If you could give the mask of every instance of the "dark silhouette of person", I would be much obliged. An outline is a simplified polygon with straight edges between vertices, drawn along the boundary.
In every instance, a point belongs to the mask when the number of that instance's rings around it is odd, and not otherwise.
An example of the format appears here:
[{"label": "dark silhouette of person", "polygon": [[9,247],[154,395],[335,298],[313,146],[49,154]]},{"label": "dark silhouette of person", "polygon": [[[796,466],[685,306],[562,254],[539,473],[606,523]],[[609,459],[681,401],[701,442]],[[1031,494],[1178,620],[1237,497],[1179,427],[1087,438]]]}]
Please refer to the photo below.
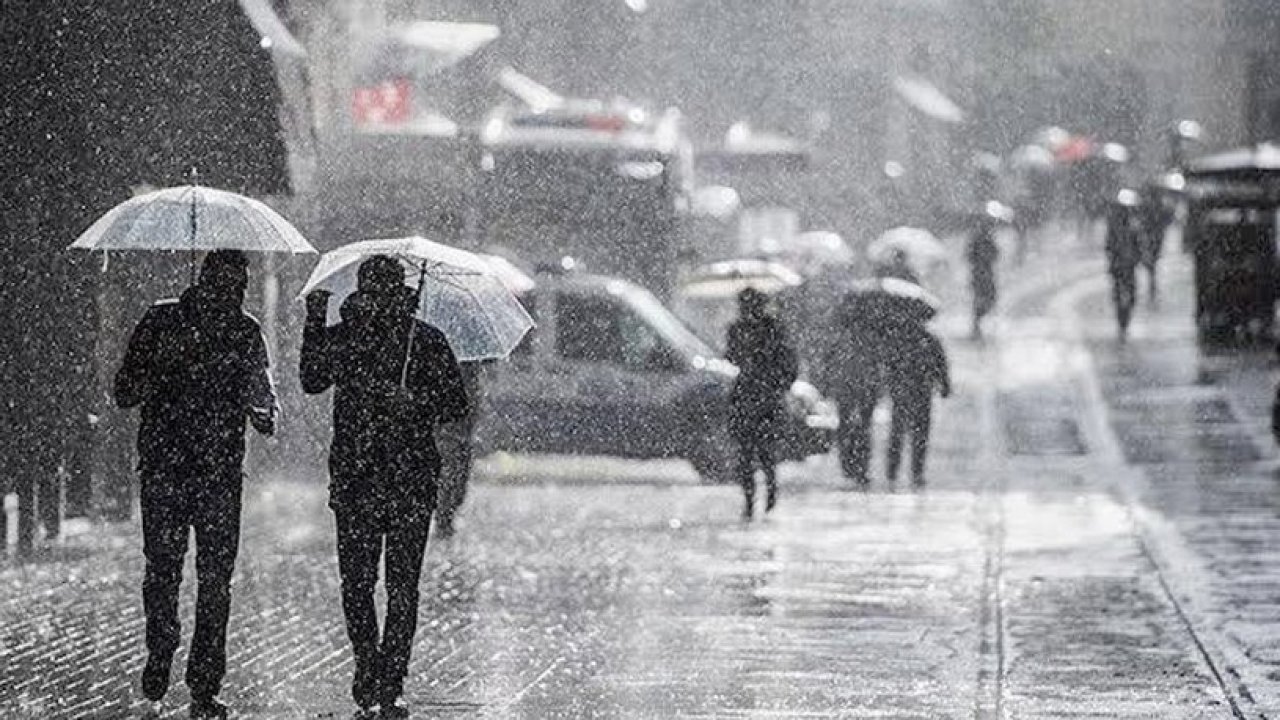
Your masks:
[{"label": "dark silhouette of person", "polygon": [[842,472],[845,477],[860,484],[869,483],[869,465],[872,452],[872,421],[875,409],[884,391],[884,367],[886,351],[886,340],[877,323],[866,313],[856,294],[848,294],[842,300],[836,314],[836,327],[827,349],[824,391],[836,401],[839,414],[837,446]]},{"label": "dark silhouette of person", "polygon": [[195,625],[184,679],[191,691],[192,718],[226,718],[227,708],[216,699],[226,670],[225,644],[232,578],[239,540],[246,418],[264,436],[274,433],[277,403],[268,372],[268,355],[258,323],[241,309],[249,278],[247,258],[239,251],[213,251],[203,261],[197,282],[176,300],[159,301],[148,310],[132,334],[114,384],[115,401],[122,409],[141,405],[141,422],[137,438],[145,564],[143,590],[148,658],[141,677],[144,696],[157,703],[168,690],[171,660],[179,644],[178,596],[189,533],[195,531],[197,588]]},{"label": "dark silhouette of person", "polygon": [[[416,629],[419,579],[435,504],[440,463],[433,434],[436,424],[464,419],[469,407],[458,364],[444,334],[414,317],[417,295],[404,284],[404,270],[397,259],[377,255],[360,263],[356,291],[341,304],[339,324],[325,327],[328,292],[317,291],[307,296],[307,317],[299,362],[303,391],[314,395],[334,387],[332,445],[329,458],[330,506],[335,513],[343,611],[355,659],[352,695],[363,717],[371,717],[375,706],[384,718],[406,717],[408,712],[399,704]],[[374,599],[380,560],[385,560],[387,607],[381,634]]]},{"label": "dark silhouette of person", "polygon": [[941,341],[923,325],[911,323],[901,327],[894,335],[886,366],[887,387],[892,403],[892,418],[886,460],[887,479],[893,483],[897,478],[906,436],[910,434],[911,450],[911,471],[913,484],[923,484],[932,420],[932,396],[936,390],[944,399],[951,394],[950,376],[947,356]]},{"label": "dark silhouette of person", "polygon": [[1133,195],[1121,195],[1109,208],[1105,246],[1108,270],[1112,283],[1112,294],[1120,340],[1125,341],[1136,301],[1136,270],[1141,261],[1143,226],[1142,209]]},{"label": "dark silhouette of person", "polygon": [[997,297],[996,266],[1000,253],[995,238],[995,223],[993,219],[984,216],[978,223],[968,245],[967,256],[970,268],[970,285],[972,300],[972,323],[971,334],[976,339],[982,337],[982,320],[995,308]]},{"label": "dark silhouette of person", "polygon": [[764,474],[767,494],[765,505],[766,513],[772,510],[777,503],[776,448],[779,438],[783,397],[797,376],[798,360],[783,324],[770,312],[768,295],[749,287],[739,294],[739,318],[728,328],[725,358],[738,367],[739,372],[730,394],[729,430],[738,450],[737,473],[745,498],[743,520],[753,518],[755,491],[755,472],[758,467]]},{"label": "dark silhouette of person", "polygon": [[1140,264],[1145,270],[1148,277],[1148,300],[1153,303],[1157,301],[1159,295],[1157,271],[1159,261],[1162,257],[1167,230],[1175,220],[1176,212],[1158,188],[1148,187],[1142,198],[1139,241],[1140,251]]},{"label": "dark silhouette of person", "polygon": [[436,440],[441,459],[438,498],[435,518],[437,531],[440,537],[446,538],[454,536],[454,519],[466,498],[469,481],[474,464],[474,434],[481,390],[481,376],[483,364],[479,362],[462,362],[459,367],[469,401],[469,408],[462,419],[452,422],[442,423],[437,429]]}]

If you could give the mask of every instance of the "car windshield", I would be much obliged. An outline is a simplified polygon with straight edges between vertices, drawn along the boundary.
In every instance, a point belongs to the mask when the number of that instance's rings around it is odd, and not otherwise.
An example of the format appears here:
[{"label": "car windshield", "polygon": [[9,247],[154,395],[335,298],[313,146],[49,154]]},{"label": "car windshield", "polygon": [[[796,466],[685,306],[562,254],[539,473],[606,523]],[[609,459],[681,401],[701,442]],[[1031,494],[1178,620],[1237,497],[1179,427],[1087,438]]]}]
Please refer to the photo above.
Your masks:
[{"label": "car windshield", "polygon": [[695,334],[651,293],[643,289],[618,283],[609,289],[616,294],[624,294],[641,316],[651,323],[655,330],[677,351],[689,359],[697,357],[708,358],[718,357],[720,355]]}]

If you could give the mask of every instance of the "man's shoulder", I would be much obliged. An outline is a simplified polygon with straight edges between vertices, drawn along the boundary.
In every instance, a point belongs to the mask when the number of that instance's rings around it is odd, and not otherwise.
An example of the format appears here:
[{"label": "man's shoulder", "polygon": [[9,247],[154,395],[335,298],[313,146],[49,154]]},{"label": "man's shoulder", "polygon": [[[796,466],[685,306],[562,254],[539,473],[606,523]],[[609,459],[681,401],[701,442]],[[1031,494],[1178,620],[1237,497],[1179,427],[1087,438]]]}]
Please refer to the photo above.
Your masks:
[{"label": "man's shoulder", "polygon": [[452,346],[443,331],[430,323],[415,319],[415,336],[414,343],[421,351],[442,354],[446,352],[453,353]]},{"label": "man's shoulder", "polygon": [[433,342],[447,343],[447,338],[443,331],[436,326],[419,319],[414,319],[415,331],[420,337]]}]

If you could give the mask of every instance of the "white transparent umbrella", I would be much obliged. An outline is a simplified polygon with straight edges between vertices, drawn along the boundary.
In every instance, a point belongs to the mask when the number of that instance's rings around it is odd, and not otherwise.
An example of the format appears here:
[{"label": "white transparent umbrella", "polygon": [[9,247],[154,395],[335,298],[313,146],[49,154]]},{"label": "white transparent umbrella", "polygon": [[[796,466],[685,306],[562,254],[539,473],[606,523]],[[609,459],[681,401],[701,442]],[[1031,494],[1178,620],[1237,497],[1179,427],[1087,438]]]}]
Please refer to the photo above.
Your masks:
[{"label": "white transparent umbrella", "polygon": [[227,249],[255,252],[312,253],[317,252],[293,225],[262,202],[239,194],[196,185],[186,185],[159,190],[136,196],[114,207],[92,224],[70,247],[77,249],[111,251],[149,250],[194,252]]},{"label": "white transparent umbrella", "polygon": [[949,256],[946,246],[927,230],[905,226],[901,226],[887,231],[883,234],[868,247],[868,256],[875,261],[883,261],[889,259],[896,251],[901,251],[914,261],[927,264],[946,260]]},{"label": "white transparent umbrella", "polygon": [[328,322],[338,323],[340,303],[356,290],[358,267],[364,260],[376,255],[387,255],[399,260],[404,270],[406,284],[418,290],[417,318],[442,330],[459,361],[502,359],[508,356],[535,323],[509,288],[504,270],[477,254],[414,236],[405,238],[368,240],[345,245],[323,255],[300,294],[302,298],[316,289],[331,292],[337,301],[329,304]]}]

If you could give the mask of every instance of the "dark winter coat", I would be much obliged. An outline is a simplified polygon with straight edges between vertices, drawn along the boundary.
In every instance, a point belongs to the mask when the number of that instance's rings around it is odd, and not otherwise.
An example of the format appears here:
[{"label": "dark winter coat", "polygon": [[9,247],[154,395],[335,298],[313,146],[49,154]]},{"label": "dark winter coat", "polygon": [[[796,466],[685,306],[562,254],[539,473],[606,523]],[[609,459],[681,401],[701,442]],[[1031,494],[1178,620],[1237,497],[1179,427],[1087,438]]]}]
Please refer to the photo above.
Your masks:
[{"label": "dark winter coat", "polygon": [[[308,318],[299,361],[303,391],[314,395],[334,387],[333,414],[334,428],[330,459],[330,504],[335,510],[358,512],[385,526],[425,521],[433,510],[440,460],[434,440],[434,425],[465,419],[470,406],[456,359],[442,331],[407,315],[377,318],[363,309],[360,293],[355,293],[341,307],[342,322],[326,328],[322,316]],[[411,326],[413,334],[405,386],[400,385]]]},{"label": "dark winter coat", "polygon": [[1140,210],[1122,207],[1117,207],[1112,209],[1108,219],[1105,247],[1109,273],[1115,276],[1132,276],[1142,259],[1142,219],[1138,214]]},{"label": "dark winter coat", "polygon": [[[170,478],[176,482],[197,475],[205,477],[227,473],[238,479],[245,452],[244,426],[252,408],[264,409],[274,418],[276,401],[268,371],[268,357],[258,322],[234,304],[214,300],[199,286],[193,286],[177,300],[164,300],[153,305],[135,328],[114,383],[116,404],[125,409],[141,405],[141,424],[137,438],[139,467],[145,478]],[[271,433],[271,422],[254,421],[260,431]]]},{"label": "dark winter coat", "polygon": [[885,366],[890,349],[890,334],[881,324],[863,314],[855,297],[846,296],[836,313],[836,326],[828,337],[822,391],[840,403],[848,404],[879,395],[883,390]]},{"label": "dark winter coat", "polygon": [[886,357],[886,376],[888,391],[895,402],[927,400],[936,389],[945,397],[949,395],[951,390],[948,358],[940,339],[923,326],[913,326],[894,336],[890,350]]},{"label": "dark winter coat", "polygon": [[968,246],[967,257],[970,267],[970,280],[975,316],[983,317],[994,308],[997,296],[997,287],[995,273],[995,267],[999,257],[999,248],[995,240],[993,227],[988,223],[984,223],[974,235]]},{"label": "dark winter coat", "polygon": [[740,319],[731,325],[728,332],[726,358],[740,369],[730,395],[731,413],[730,432],[739,438],[756,431],[765,432],[776,432],[777,415],[783,397],[798,374],[798,359],[782,323],[772,316]]}]

